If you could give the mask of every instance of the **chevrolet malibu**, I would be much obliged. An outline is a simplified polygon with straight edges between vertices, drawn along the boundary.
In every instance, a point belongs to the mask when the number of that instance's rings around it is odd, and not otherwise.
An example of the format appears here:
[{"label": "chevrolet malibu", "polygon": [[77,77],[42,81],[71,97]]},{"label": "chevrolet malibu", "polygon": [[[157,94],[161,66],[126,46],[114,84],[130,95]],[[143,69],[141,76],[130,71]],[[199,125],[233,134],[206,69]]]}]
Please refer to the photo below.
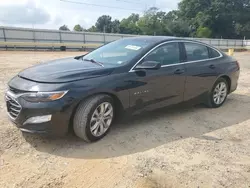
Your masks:
[{"label": "chevrolet malibu", "polygon": [[237,61],[212,46],[199,42],[185,39],[162,37],[137,37],[122,39],[105,45],[85,55],[55,60],[37,65],[24,70],[8,82],[8,90],[5,96],[9,118],[21,131],[33,133],[45,133],[55,135],[64,135],[72,126],[76,135],[86,141],[91,142],[99,140],[107,134],[116,116],[121,112],[135,112],[147,108],[152,109],[179,103],[193,99],[210,107],[215,108],[220,107],[226,100],[229,93],[236,91],[240,68]]}]

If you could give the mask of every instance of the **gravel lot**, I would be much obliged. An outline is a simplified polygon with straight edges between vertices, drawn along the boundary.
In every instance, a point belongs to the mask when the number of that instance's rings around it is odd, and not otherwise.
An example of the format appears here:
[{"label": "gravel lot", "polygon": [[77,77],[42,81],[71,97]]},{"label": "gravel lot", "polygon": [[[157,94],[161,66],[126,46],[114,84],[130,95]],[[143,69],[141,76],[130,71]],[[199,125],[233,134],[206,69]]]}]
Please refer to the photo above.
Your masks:
[{"label": "gravel lot", "polygon": [[36,135],[23,134],[9,122],[5,111],[4,94],[8,80],[22,69],[45,60],[82,54],[78,52],[10,52],[0,51],[0,172],[0,188],[7,188],[21,187],[30,188],[74,188],[78,187],[85,188],[99,187],[108,188],[118,187],[159,188],[198,187],[202,188],[213,187],[219,188],[223,187],[250,188],[250,52],[244,52],[235,54],[241,65],[241,75],[238,90],[230,95],[224,106],[218,109],[210,109],[199,105],[194,107],[182,106],[171,109],[163,109],[138,115],[128,119],[114,126],[109,134],[102,140],[96,143],[90,144],[85,143],[72,135],[57,139],[47,138]]}]

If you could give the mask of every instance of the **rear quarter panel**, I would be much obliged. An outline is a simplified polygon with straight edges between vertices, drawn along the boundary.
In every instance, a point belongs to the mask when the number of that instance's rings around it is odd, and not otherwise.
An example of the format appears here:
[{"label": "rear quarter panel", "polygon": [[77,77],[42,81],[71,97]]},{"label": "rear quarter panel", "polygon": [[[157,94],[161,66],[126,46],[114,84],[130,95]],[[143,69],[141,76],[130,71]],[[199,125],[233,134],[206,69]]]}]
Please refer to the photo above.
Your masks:
[{"label": "rear quarter panel", "polygon": [[[223,55],[223,57],[217,59],[213,59],[205,61],[192,63],[188,63],[185,65],[187,70],[186,77],[185,89],[184,100],[187,101],[195,98],[201,96],[207,97],[213,87],[213,86],[218,79],[219,78],[223,76],[228,77],[230,80],[230,91],[228,92],[232,92],[237,89],[237,84],[239,76],[239,69],[237,65],[236,60],[226,55]],[[211,65],[214,65],[215,68],[210,68]]]},{"label": "rear quarter panel", "polygon": [[236,90],[237,89],[238,81],[240,73],[240,70],[237,64],[237,60],[232,57],[225,55],[224,56],[224,57],[218,60],[217,64],[216,62],[216,67],[218,75],[217,80],[220,77],[224,76],[228,76],[229,77],[231,82],[230,85],[230,92],[232,92]]}]

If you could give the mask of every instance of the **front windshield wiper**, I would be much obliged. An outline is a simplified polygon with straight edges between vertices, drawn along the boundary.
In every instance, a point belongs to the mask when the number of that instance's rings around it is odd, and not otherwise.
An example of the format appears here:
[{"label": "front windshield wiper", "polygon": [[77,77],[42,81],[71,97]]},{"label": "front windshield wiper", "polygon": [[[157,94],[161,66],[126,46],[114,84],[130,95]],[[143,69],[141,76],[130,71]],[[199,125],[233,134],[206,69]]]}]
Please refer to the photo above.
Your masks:
[{"label": "front windshield wiper", "polygon": [[99,65],[103,67],[105,66],[101,63],[99,62],[98,62],[93,59],[83,59],[84,61],[88,61]]}]

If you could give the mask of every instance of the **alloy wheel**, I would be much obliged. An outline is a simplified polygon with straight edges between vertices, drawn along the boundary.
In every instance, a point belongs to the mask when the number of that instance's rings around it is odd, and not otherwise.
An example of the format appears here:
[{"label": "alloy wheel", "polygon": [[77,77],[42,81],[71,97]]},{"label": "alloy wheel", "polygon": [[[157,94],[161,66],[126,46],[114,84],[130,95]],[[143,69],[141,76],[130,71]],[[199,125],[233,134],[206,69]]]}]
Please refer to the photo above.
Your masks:
[{"label": "alloy wheel", "polygon": [[113,110],[113,106],[108,102],[103,102],[95,109],[93,114],[92,115],[90,122],[90,130],[92,134],[92,135],[97,137],[101,136],[107,131],[111,124],[113,119],[114,114]]},{"label": "alloy wheel", "polygon": [[228,90],[227,92],[227,87],[226,83],[222,82],[219,82],[216,86],[213,93],[213,99],[215,104],[218,105],[222,104],[225,100],[227,95]]}]

